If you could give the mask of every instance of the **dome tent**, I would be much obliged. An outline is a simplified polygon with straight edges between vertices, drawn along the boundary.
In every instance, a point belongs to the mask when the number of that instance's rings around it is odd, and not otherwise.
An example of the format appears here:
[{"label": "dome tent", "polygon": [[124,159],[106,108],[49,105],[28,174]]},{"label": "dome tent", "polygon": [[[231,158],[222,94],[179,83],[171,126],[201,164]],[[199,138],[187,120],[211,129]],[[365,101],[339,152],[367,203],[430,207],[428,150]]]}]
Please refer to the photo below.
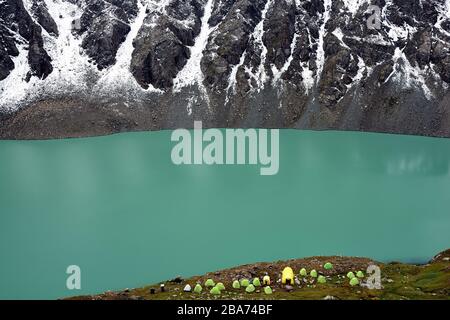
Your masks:
[{"label": "dome tent", "polygon": [[226,289],[223,283],[219,282],[216,286],[220,291],[222,291]]},{"label": "dome tent", "polygon": [[256,290],[254,286],[255,285],[249,284],[249,287],[248,285],[245,291],[248,293],[252,293]]},{"label": "dome tent", "polygon": [[244,278],[245,279],[241,279],[240,284],[242,287],[248,287],[250,283],[249,280]]},{"label": "dome tent", "polygon": [[273,292],[270,286],[266,286],[264,289],[264,293],[267,295],[269,295],[273,293]]},{"label": "dome tent", "polygon": [[358,278],[355,277],[351,279],[349,283],[350,283],[351,286],[355,286],[359,284],[359,282]]},{"label": "dome tent", "polygon": [[215,286],[215,282],[211,279],[207,279],[205,282],[205,287],[213,287]]},{"label": "dome tent", "polygon": [[221,294],[221,290],[217,287],[219,286],[214,286],[210,291],[211,294],[214,295],[219,295]]},{"label": "dome tent", "polygon": [[287,284],[294,285],[295,278],[294,277],[294,273],[292,269],[293,268],[287,267],[282,271],[282,284]]},{"label": "dome tent", "polygon": [[325,270],[329,270],[333,269],[333,264],[329,262],[328,262],[324,264],[324,268]]},{"label": "dome tent", "polygon": [[317,280],[317,282],[322,284],[326,283],[327,280],[326,279],[323,275],[320,275]]},{"label": "dome tent", "polygon": [[203,290],[202,286],[200,284],[196,284],[196,286],[194,288],[194,292],[197,293],[201,293]]}]

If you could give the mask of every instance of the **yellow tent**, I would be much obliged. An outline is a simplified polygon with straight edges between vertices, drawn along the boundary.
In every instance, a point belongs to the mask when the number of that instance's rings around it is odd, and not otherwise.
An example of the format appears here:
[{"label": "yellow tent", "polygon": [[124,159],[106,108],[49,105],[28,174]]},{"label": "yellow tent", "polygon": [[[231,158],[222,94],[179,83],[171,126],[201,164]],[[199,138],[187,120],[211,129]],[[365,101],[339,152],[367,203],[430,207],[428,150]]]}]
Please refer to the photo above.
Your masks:
[{"label": "yellow tent", "polygon": [[283,270],[282,275],[282,284],[287,284],[294,285],[294,273],[292,268],[288,267],[287,267]]}]

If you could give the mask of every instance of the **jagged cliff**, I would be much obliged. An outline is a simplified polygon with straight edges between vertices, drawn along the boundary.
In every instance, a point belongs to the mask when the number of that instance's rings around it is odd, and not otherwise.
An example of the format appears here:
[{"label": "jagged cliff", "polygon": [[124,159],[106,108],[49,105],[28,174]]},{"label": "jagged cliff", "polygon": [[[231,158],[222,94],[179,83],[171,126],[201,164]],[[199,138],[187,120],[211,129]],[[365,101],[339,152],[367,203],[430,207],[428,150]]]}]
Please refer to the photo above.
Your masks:
[{"label": "jagged cliff", "polygon": [[[0,0],[0,138],[45,138],[92,135],[132,130],[152,130],[181,127],[192,127],[194,120],[203,120],[206,127],[265,127],[357,130],[402,133],[450,137],[450,0],[122,0]],[[373,28],[366,22],[375,16],[379,7],[380,26]]]}]

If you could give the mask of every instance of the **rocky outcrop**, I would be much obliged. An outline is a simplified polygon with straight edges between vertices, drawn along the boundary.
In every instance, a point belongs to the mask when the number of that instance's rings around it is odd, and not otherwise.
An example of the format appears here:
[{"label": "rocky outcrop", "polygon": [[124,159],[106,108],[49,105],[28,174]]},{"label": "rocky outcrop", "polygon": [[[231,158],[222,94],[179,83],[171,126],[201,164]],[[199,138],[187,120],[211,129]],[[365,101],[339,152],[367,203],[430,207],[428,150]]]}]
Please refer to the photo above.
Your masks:
[{"label": "rocky outcrop", "polygon": [[86,0],[83,7],[83,13],[74,30],[78,34],[83,37],[82,46],[85,50],[85,53],[90,57],[100,70],[104,69],[112,65],[116,62],[116,55],[120,46],[125,40],[127,35],[130,31],[130,22],[136,17],[138,8],[137,5],[137,0],[127,0],[123,1],[115,0]]},{"label": "rocky outcrop", "polygon": [[[161,0],[157,1],[137,0],[4,0],[0,14],[0,109],[8,111],[1,130],[14,137],[18,130],[12,119],[22,119],[18,114],[29,105],[38,106],[44,101],[64,98],[82,105],[98,106],[95,114],[111,105],[116,106],[127,119],[124,123],[135,123],[133,129],[153,129],[192,126],[193,120],[203,120],[207,126],[266,127],[360,130],[450,137],[450,0],[311,0]],[[24,94],[11,94],[12,81],[3,81],[17,68],[16,78],[28,81],[33,77],[47,80],[31,81]],[[31,122],[33,111],[40,120],[39,107],[22,118]],[[26,53],[28,66],[15,66]],[[93,108],[85,108],[87,118]],[[57,65],[58,75],[51,71]]]},{"label": "rocky outcrop", "polygon": [[165,8],[160,4],[152,6],[150,5],[148,9],[149,13],[146,17],[137,37],[134,42],[135,48],[132,56],[131,65],[131,72],[142,87],[147,88],[151,84],[154,88],[165,89],[173,87],[173,81],[178,73],[185,65],[190,55],[189,46],[193,46],[195,37],[200,33],[200,20],[203,14],[204,0],[191,0],[193,1],[173,0]]},{"label": "rocky outcrop", "polygon": [[53,17],[49,14],[47,6],[44,0],[32,0],[31,5],[30,11],[33,16],[40,25],[50,34],[57,36],[59,35],[58,29]]},{"label": "rocky outcrop", "polygon": [[18,50],[14,43],[13,36],[12,32],[4,26],[0,24],[0,80],[5,79],[14,68],[14,63],[11,57],[18,55]]},{"label": "rocky outcrop", "polygon": [[21,0],[5,0],[1,5],[0,17],[1,31],[0,39],[2,40],[0,44],[0,78],[5,78],[14,69],[11,57],[18,56],[19,52],[17,45],[26,46],[28,51],[28,61],[30,69],[26,77],[27,80],[32,76],[36,76],[41,79],[45,79],[53,70],[50,58],[45,50],[42,35],[42,30],[40,26],[35,23]]}]

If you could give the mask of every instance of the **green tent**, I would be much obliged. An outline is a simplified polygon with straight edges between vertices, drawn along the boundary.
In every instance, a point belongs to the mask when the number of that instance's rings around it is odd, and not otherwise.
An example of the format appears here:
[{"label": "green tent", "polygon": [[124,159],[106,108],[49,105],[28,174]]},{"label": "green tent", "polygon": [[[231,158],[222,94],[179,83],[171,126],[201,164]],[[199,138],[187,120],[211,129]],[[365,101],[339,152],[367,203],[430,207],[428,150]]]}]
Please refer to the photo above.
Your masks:
[{"label": "green tent", "polygon": [[311,269],[310,275],[311,277],[316,278],[317,278],[318,275],[316,270],[314,268],[312,271]]},{"label": "green tent", "polygon": [[351,279],[355,277],[355,274],[354,273],[350,271],[350,272],[347,273],[347,278]]},{"label": "green tent", "polygon": [[221,290],[217,287],[219,286],[214,286],[210,291],[211,294],[214,295],[219,295],[221,294]]},{"label": "green tent", "polygon": [[362,271],[358,271],[356,275],[358,278],[364,278],[364,273]]},{"label": "green tent", "polygon": [[273,291],[272,290],[270,286],[266,286],[264,289],[264,293],[267,295],[271,295]]},{"label": "green tent", "polygon": [[307,275],[307,270],[304,268],[301,269],[299,274],[304,277],[308,276]]},{"label": "green tent", "polygon": [[324,276],[320,275],[318,278],[317,282],[318,280],[318,284],[319,283],[323,284],[326,283],[326,278]]},{"label": "green tent", "polygon": [[250,283],[248,279],[241,279],[240,284],[242,287],[248,287]]},{"label": "green tent", "polygon": [[333,269],[333,264],[329,262],[328,262],[324,264],[324,269],[329,270]]},{"label": "green tent", "polygon": [[246,288],[246,292],[248,293],[252,293],[256,290],[254,286],[255,285],[249,284]]},{"label": "green tent", "polygon": [[207,279],[209,280],[206,280],[205,285],[205,287],[213,287],[215,286],[215,282],[211,279]]},{"label": "green tent", "polygon": [[221,291],[225,290],[225,287],[223,283],[219,282],[216,286]]},{"label": "green tent", "polygon": [[351,286],[355,286],[359,284],[359,282],[358,278],[355,277],[350,280],[350,284]]},{"label": "green tent", "polygon": [[241,286],[238,280],[235,280],[232,285],[234,289],[240,289],[241,287]]},{"label": "green tent", "polygon": [[203,289],[201,285],[200,284],[196,284],[195,289],[194,287],[194,292],[197,293],[201,293]]},{"label": "green tent", "polygon": [[262,286],[261,285],[261,283],[259,278],[254,278],[253,282],[251,283],[256,287]]}]

